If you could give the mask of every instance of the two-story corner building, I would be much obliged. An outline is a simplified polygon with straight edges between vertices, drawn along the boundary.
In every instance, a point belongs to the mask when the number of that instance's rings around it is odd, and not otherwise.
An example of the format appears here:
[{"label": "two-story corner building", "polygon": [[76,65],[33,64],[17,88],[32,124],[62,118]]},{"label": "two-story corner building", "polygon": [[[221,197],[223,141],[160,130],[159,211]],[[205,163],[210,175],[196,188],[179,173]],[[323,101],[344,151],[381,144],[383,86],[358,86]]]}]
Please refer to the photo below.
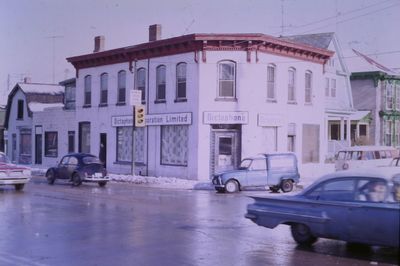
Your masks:
[{"label": "two-story corner building", "polygon": [[[26,79],[24,83],[17,83],[13,89],[9,94],[6,111],[5,124],[7,131],[7,153],[12,162],[23,164],[41,163],[43,144],[41,129],[33,127],[33,114],[40,112],[49,107],[63,107],[63,87],[55,84],[51,84],[31,83]],[[45,135],[45,149],[51,149],[52,144],[54,146],[55,140]]]},{"label": "two-story corner building", "polygon": [[[296,153],[302,166],[322,163],[327,150],[324,135],[325,113],[324,90],[324,65],[334,53],[328,50],[260,34],[193,34],[160,40],[160,25],[152,25],[148,43],[104,51],[104,37],[96,37],[94,53],[68,58],[76,69],[77,82],[76,93],[76,122],[78,126],[78,151],[101,155],[110,172],[130,173],[132,161],[134,156],[136,173],[158,176],[173,176],[192,179],[208,179],[211,173],[236,167],[243,157],[272,151],[292,151]],[[129,92],[133,89],[142,90],[142,102],[146,110],[146,127],[136,129],[132,138],[132,108],[129,103]]]},{"label": "two-story corner building", "polygon": [[350,74],[345,61],[340,43],[335,33],[329,32],[330,33],[307,34],[303,35],[285,36],[281,38],[323,49],[327,49],[336,52],[324,66],[324,70],[323,77],[324,81],[323,85],[325,108],[325,134],[328,141],[328,151],[327,158],[333,157],[338,150],[349,146],[353,144],[351,130],[355,125],[355,121],[359,116],[365,114],[354,109],[350,80]]},{"label": "two-story corner building", "polygon": [[400,146],[400,74],[393,70],[377,62],[373,59],[353,49],[354,54],[349,63],[352,71],[351,80],[352,90],[355,106],[357,109],[369,112],[369,116],[363,121],[362,126],[356,133],[360,140],[360,144],[371,145]]}]

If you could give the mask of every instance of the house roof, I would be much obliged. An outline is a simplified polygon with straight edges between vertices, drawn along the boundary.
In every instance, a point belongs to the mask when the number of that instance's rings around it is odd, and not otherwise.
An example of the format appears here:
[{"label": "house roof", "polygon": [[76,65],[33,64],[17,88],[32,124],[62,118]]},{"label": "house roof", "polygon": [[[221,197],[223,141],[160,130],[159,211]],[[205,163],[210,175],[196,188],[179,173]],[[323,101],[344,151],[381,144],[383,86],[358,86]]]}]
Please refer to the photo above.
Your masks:
[{"label": "house roof", "polygon": [[[28,109],[28,115],[32,117],[32,113],[43,109],[41,108],[36,108],[35,104],[31,105],[31,103],[52,104],[57,104],[58,106],[63,104],[64,91],[64,87],[60,85],[55,84],[37,83],[17,83],[9,94],[7,103],[5,121],[5,127],[8,128],[10,112],[15,94],[16,94],[20,89],[25,96]],[[30,109],[33,105],[34,110]],[[53,106],[46,106],[49,107],[55,107]]]},{"label": "house roof", "polygon": [[[240,34],[192,34],[149,42],[131,46],[66,58],[77,69],[92,67],[103,65],[125,62],[129,62],[131,69],[133,61],[182,53],[201,51],[245,51],[250,52],[256,50],[262,52],[283,55],[281,56],[296,58],[308,61],[316,62],[322,64],[326,62],[334,53],[325,49],[293,41],[258,33]],[[206,53],[202,53],[202,60],[206,63]],[[200,60],[195,54],[195,60]]]},{"label": "house roof", "polygon": [[331,42],[334,37],[334,33],[333,32],[329,32],[327,33],[307,34],[302,35],[284,36],[279,37],[284,40],[287,40],[303,44],[322,49],[328,49],[329,46]]},{"label": "house roof", "polygon": [[374,59],[367,55],[357,50],[353,49],[351,51],[347,51],[346,60],[347,66],[348,64],[349,69],[352,73],[371,72],[382,73],[382,72],[388,75],[394,75],[399,76],[400,72],[397,71],[380,63],[375,59]]}]

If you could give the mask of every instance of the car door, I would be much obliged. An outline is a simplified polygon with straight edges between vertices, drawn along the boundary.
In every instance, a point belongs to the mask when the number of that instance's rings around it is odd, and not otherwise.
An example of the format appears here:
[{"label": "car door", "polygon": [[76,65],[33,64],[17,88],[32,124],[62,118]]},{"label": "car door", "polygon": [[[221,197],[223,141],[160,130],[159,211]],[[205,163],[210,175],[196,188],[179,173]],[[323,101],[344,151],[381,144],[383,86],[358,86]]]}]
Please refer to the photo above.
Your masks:
[{"label": "car door", "polygon": [[66,172],[67,178],[71,178],[76,169],[77,169],[78,165],[78,158],[74,157],[76,156],[72,156],[69,158],[67,170]]},{"label": "car door", "polygon": [[393,246],[398,245],[399,235],[400,206],[396,203],[387,202],[387,197],[390,196],[388,183],[385,179],[369,178],[364,178],[366,179],[359,180],[357,185],[355,206],[349,213],[349,233],[350,241],[355,242],[375,244]]},{"label": "car door", "polygon": [[266,159],[262,158],[253,159],[246,173],[246,182],[247,186],[266,186],[267,184],[267,172]]},{"label": "car door", "polygon": [[58,178],[63,179],[69,178],[68,177],[68,166],[69,156],[64,156],[60,162],[58,166]]}]

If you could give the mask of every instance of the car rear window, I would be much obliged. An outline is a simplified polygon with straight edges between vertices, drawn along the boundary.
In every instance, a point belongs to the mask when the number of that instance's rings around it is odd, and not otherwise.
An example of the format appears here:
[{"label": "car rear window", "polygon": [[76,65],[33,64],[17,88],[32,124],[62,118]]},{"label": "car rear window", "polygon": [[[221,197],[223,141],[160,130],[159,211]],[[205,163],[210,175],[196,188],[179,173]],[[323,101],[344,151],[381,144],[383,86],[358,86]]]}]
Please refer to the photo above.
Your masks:
[{"label": "car rear window", "polygon": [[87,156],[82,158],[82,162],[85,164],[90,164],[97,163],[101,164],[101,162],[97,157],[91,156]]}]

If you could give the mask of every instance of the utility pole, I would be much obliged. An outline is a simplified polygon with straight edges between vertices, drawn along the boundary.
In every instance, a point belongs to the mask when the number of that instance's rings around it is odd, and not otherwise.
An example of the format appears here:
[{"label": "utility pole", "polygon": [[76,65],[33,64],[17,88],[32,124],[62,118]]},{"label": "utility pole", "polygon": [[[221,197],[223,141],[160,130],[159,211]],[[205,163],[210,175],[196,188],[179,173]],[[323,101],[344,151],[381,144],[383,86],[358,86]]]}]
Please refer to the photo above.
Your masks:
[{"label": "utility pole", "polygon": [[59,35],[52,35],[52,36],[45,37],[51,39],[52,39],[52,82],[54,85],[55,81],[55,40],[59,38],[63,38],[65,36]]},{"label": "utility pole", "polygon": [[284,35],[284,26],[285,28],[284,21],[284,0],[281,0],[281,35]]}]

